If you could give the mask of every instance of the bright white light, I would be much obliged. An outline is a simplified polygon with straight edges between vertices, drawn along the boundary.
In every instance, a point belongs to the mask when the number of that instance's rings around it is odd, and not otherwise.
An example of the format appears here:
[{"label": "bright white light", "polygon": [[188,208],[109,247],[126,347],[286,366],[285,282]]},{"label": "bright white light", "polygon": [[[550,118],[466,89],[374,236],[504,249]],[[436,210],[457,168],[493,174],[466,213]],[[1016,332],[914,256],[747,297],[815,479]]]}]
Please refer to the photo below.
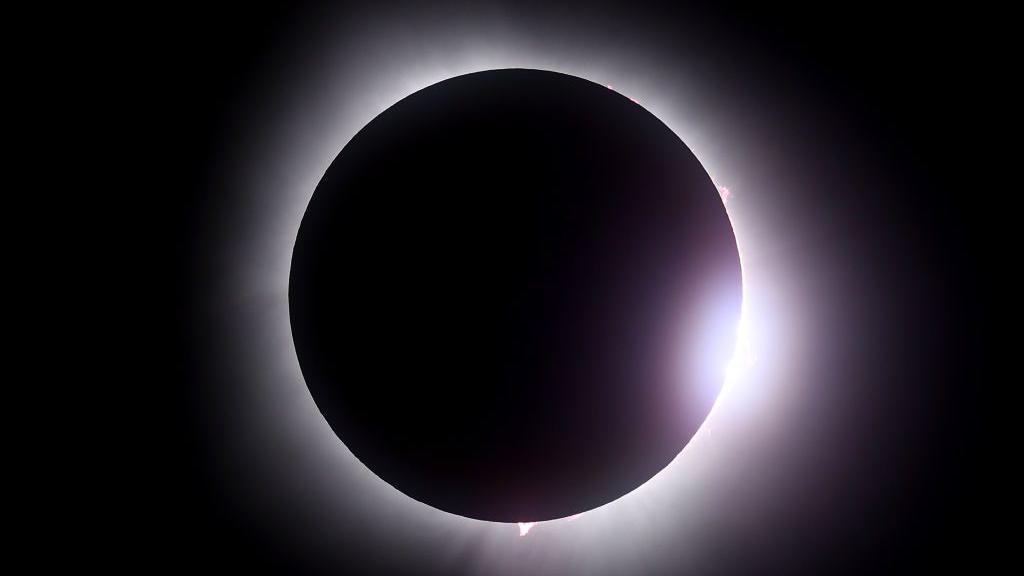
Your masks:
[{"label": "bright white light", "polygon": [[538,523],[534,522],[518,522],[519,533],[520,537],[524,536]]},{"label": "bright white light", "polygon": [[726,394],[735,382],[744,377],[747,371],[754,367],[756,358],[750,344],[747,325],[748,321],[745,315],[741,312],[741,316],[737,325],[736,334],[735,350],[725,369],[725,378],[722,390],[719,394],[720,398]]}]

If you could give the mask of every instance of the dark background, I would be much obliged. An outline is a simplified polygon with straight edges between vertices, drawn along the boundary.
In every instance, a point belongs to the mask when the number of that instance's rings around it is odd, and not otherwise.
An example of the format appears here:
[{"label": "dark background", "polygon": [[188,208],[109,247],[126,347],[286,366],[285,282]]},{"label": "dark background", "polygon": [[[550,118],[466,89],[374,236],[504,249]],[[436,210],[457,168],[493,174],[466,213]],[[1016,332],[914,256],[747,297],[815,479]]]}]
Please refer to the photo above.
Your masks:
[{"label": "dark background", "polygon": [[[891,3],[805,6],[642,6],[630,2],[626,7],[517,5],[509,11],[572,25],[573,18],[608,19],[619,35],[656,35],[686,58],[700,54],[724,94],[736,94],[751,82],[771,90],[744,99],[791,116],[777,143],[805,156],[807,169],[794,193],[773,200],[778,211],[798,215],[816,237],[835,241],[870,265],[861,276],[822,287],[872,294],[851,311],[862,320],[844,340],[872,362],[857,367],[843,362],[843,346],[826,347],[813,362],[843,385],[821,400],[817,426],[805,430],[825,464],[799,500],[781,504],[771,522],[752,524],[708,552],[713,573],[899,573],[956,568],[985,571],[999,545],[999,488],[990,455],[995,452],[986,405],[1005,402],[1012,378],[998,372],[993,361],[1005,330],[994,319],[1007,301],[995,280],[999,253],[1010,243],[997,215],[1012,211],[1012,185],[1000,149],[1006,41],[997,15],[982,8],[894,7]],[[75,85],[95,98],[96,106],[79,106],[96,138],[83,138],[80,148],[101,147],[89,174],[89,190],[110,190],[83,201],[110,217],[92,231],[104,256],[99,266],[75,258],[73,278],[109,275],[113,282],[85,280],[105,299],[85,303],[103,352],[89,353],[91,380],[113,384],[89,387],[103,408],[86,419],[98,435],[85,451],[72,450],[60,476],[74,486],[59,529],[76,546],[70,556],[141,570],[222,570],[269,573],[309,570],[347,574],[373,571],[361,549],[341,550],[342,563],[323,564],[254,528],[245,511],[228,505],[204,447],[213,433],[198,416],[202,389],[221,384],[211,379],[201,287],[219,272],[204,261],[208,238],[201,233],[225,190],[221,167],[237,138],[239,124],[260,121],[260,111],[241,108],[251,92],[273,89],[258,82],[286,42],[295,42],[297,23],[320,11],[358,28],[367,6],[227,5],[114,10],[98,15],[104,27],[77,27],[88,40],[89,56],[76,55]],[[408,573],[423,573],[411,557]]]}]

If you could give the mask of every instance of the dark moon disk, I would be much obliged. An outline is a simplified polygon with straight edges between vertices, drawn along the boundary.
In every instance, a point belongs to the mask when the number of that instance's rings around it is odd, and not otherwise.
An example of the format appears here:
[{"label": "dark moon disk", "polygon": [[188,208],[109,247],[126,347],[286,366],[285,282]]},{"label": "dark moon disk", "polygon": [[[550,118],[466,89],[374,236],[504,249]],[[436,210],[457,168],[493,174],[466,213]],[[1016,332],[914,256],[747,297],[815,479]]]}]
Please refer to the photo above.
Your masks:
[{"label": "dark moon disk", "polygon": [[294,248],[289,289],[291,323],[299,364],[314,401],[339,438],[373,473],[414,499],[462,516],[504,522],[549,520],[582,512],[615,500],[646,482],[679,454],[711,410],[732,351],[741,300],[740,264],[734,234],[714,183],[684,143],[654,115],[618,92],[576,77],[537,70],[496,70],[455,77],[414,93],[377,116],[344,148],[321,180],[304,215]]}]

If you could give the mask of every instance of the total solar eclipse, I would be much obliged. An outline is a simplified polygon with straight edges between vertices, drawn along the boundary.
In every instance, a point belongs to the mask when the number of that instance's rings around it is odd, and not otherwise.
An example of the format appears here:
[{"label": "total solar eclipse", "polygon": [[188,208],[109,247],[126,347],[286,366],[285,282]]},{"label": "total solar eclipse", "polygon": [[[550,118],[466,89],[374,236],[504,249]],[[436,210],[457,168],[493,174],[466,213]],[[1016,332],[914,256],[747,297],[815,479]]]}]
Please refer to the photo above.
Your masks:
[{"label": "total solar eclipse", "polygon": [[[582,78],[539,70],[506,69],[457,76],[414,93],[378,115],[345,146],[320,181],[300,225],[292,258],[289,288],[290,321],[300,368],[316,405],[339,438],[368,469],[405,494],[436,508],[471,518],[505,522],[531,522],[565,517],[601,506],[637,488],[672,461],[698,429],[712,407],[735,342],[734,328],[742,304],[740,263],[734,234],[716,187],[693,153],[664,123],[626,96]],[[708,314],[725,320],[709,330]]]}]

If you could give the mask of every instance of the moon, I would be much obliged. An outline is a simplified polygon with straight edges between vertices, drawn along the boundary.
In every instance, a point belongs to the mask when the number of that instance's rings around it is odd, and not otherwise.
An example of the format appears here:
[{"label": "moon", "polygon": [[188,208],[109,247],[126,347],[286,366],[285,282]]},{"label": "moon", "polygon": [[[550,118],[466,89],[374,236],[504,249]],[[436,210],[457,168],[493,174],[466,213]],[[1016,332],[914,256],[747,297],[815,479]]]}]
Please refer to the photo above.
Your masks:
[{"label": "moon", "polygon": [[642,485],[676,457],[707,417],[723,381],[741,307],[741,268],[734,234],[717,188],[689,148],[661,121],[625,95],[578,77],[540,70],[502,69],[463,75],[434,84],[403,99],[372,120],[340,152],[319,183],[303,217],[294,246],[289,281],[289,307],[293,341],[305,382],[320,412],[344,445],[377,476],[416,501],[465,517],[502,522],[534,522],[571,516],[613,501]]}]

